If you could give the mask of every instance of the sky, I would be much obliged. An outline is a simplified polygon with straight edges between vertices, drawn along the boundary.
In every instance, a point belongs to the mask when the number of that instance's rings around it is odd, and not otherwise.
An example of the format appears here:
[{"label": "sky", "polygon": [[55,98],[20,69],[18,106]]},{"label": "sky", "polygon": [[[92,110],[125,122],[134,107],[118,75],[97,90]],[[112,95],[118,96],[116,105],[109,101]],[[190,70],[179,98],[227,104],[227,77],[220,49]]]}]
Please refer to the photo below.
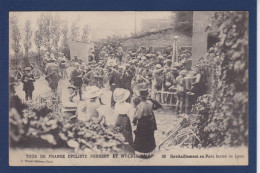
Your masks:
[{"label": "sky", "polygon": [[[85,12],[74,12],[50,12],[59,15],[62,20],[67,20],[69,24],[69,28],[71,27],[71,23],[76,20],[81,27],[85,25],[89,25],[90,33],[90,40],[94,41],[100,39],[105,38],[108,36],[114,35],[128,36],[132,33],[139,32],[141,29],[141,21],[144,19],[165,19],[170,18],[171,12],[167,11],[139,12],[129,11],[97,12],[99,11]],[[36,24],[37,19],[42,12],[10,12],[10,16],[14,14],[18,16],[19,24],[18,22],[20,28],[24,28],[24,25],[26,21],[30,19],[33,31],[37,29]],[[21,32],[23,37],[23,30],[22,32]],[[51,13],[49,12],[43,12],[46,13]]]}]

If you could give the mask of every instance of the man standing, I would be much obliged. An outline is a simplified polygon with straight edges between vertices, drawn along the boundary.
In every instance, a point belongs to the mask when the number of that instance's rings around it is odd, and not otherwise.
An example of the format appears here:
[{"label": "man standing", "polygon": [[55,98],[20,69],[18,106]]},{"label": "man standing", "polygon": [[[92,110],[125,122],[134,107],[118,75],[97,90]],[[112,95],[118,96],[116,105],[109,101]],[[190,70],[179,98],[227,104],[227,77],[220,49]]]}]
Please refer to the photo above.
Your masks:
[{"label": "man standing", "polygon": [[[122,80],[123,88],[129,90],[131,95],[132,95],[131,83],[134,76],[134,72],[130,69],[130,64],[126,64],[126,66],[125,70],[122,75]],[[125,101],[130,102],[130,98],[132,97],[130,97]]]},{"label": "man standing", "polygon": [[58,87],[58,83],[60,78],[59,71],[59,66],[55,63],[56,59],[55,59],[53,54],[52,53],[49,63],[46,64],[46,70],[45,68],[46,78],[45,78],[48,82],[50,87],[55,94],[56,94],[56,92]]},{"label": "man standing", "polygon": [[116,88],[123,88],[121,77],[120,72],[118,70],[118,65],[116,64],[114,64],[114,69],[112,69],[112,70],[109,81],[110,89],[112,92],[111,103],[111,107],[114,108],[115,104],[115,102],[113,98],[113,93]]},{"label": "man standing", "polygon": [[98,77],[95,67],[96,69],[96,63],[94,62],[93,61],[90,65],[91,68],[89,72],[84,75],[84,77],[83,77],[86,84],[87,82],[88,86],[97,86],[97,81],[98,83],[97,78]]},{"label": "man standing", "polygon": [[25,70],[25,74],[23,76],[21,82],[22,80],[23,85],[23,89],[25,92],[25,98],[27,102],[29,98],[31,101],[32,99],[32,95],[34,88],[34,84],[32,83],[36,81],[35,80],[33,74],[31,73],[31,69],[30,67],[26,67]]},{"label": "man standing", "polygon": [[74,65],[75,69],[71,72],[70,81],[72,84],[73,85],[75,86],[76,90],[76,96],[78,91],[80,99],[81,101],[82,99],[82,86],[83,82],[82,77],[82,71],[80,69],[80,64],[77,62],[75,62]]}]

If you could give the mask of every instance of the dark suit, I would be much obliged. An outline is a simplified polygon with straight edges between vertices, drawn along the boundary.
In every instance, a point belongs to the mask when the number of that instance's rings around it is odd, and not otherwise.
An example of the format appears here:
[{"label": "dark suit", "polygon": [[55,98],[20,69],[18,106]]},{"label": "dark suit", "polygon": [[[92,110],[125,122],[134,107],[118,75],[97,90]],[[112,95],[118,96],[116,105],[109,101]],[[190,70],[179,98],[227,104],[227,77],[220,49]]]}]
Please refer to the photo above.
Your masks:
[{"label": "dark suit", "polygon": [[114,99],[113,98],[113,93],[116,88],[123,88],[123,85],[120,73],[117,71],[113,70],[111,73],[109,81],[110,89],[112,92],[111,103],[111,107],[114,107],[115,103]]},{"label": "dark suit", "polygon": [[82,99],[82,87],[83,81],[81,76],[82,72],[80,70],[74,69],[71,73],[70,80],[72,84],[76,87],[79,93],[80,99]]}]

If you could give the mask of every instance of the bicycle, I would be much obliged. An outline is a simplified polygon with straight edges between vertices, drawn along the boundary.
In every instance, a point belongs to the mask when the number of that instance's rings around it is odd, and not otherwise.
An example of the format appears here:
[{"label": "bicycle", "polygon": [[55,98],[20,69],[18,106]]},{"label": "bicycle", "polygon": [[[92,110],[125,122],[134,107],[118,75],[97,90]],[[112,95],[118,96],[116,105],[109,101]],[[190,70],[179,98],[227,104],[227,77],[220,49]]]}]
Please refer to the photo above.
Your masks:
[{"label": "bicycle", "polygon": [[[190,115],[182,114],[180,118],[171,130],[166,133],[166,139],[159,145],[159,149],[160,151],[163,147],[164,148],[167,150],[172,146],[177,146],[181,147],[185,146],[189,146],[191,145],[193,147],[195,143],[199,142],[200,144],[201,142],[201,141],[195,132],[196,128],[194,124],[197,122],[196,119],[196,115]],[[194,120],[191,118],[195,118],[195,120]]]}]

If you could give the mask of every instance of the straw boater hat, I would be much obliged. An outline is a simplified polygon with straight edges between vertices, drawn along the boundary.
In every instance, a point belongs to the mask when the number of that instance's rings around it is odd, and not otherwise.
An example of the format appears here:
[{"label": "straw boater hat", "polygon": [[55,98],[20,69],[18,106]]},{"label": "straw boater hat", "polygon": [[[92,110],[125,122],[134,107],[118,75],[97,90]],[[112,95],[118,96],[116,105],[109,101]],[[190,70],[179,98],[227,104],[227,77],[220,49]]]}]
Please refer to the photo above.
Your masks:
[{"label": "straw boater hat", "polygon": [[166,85],[167,86],[171,86],[171,83],[170,82],[166,82],[165,86]]},{"label": "straw boater hat", "polygon": [[31,67],[27,67],[26,66],[25,71],[30,71],[31,69]]},{"label": "straw boater hat", "polygon": [[114,90],[113,97],[116,103],[117,102],[121,102],[126,100],[130,95],[130,91],[122,88],[117,88]]},{"label": "straw boater hat", "polygon": [[173,64],[174,67],[178,67],[182,65],[179,63],[174,62],[174,66]]},{"label": "straw boater hat", "polygon": [[64,104],[63,105],[63,110],[62,108],[63,112],[69,112],[76,111],[77,107],[77,104],[72,102],[68,102]]},{"label": "straw boater hat", "polygon": [[169,69],[172,71],[177,71],[177,68],[173,67]]},{"label": "straw boater hat", "polygon": [[89,86],[86,90],[86,91],[83,95],[84,98],[89,99],[95,98],[100,96],[101,95],[101,91],[98,87],[94,86],[90,87]]},{"label": "straw boater hat", "polygon": [[180,70],[180,75],[184,75],[188,72],[186,70],[182,70],[181,72]]},{"label": "straw boater hat", "polygon": [[155,68],[159,69],[163,67],[159,64],[156,64]]},{"label": "straw boater hat", "polygon": [[74,66],[79,66],[80,65],[77,61],[76,63],[75,61]]}]

